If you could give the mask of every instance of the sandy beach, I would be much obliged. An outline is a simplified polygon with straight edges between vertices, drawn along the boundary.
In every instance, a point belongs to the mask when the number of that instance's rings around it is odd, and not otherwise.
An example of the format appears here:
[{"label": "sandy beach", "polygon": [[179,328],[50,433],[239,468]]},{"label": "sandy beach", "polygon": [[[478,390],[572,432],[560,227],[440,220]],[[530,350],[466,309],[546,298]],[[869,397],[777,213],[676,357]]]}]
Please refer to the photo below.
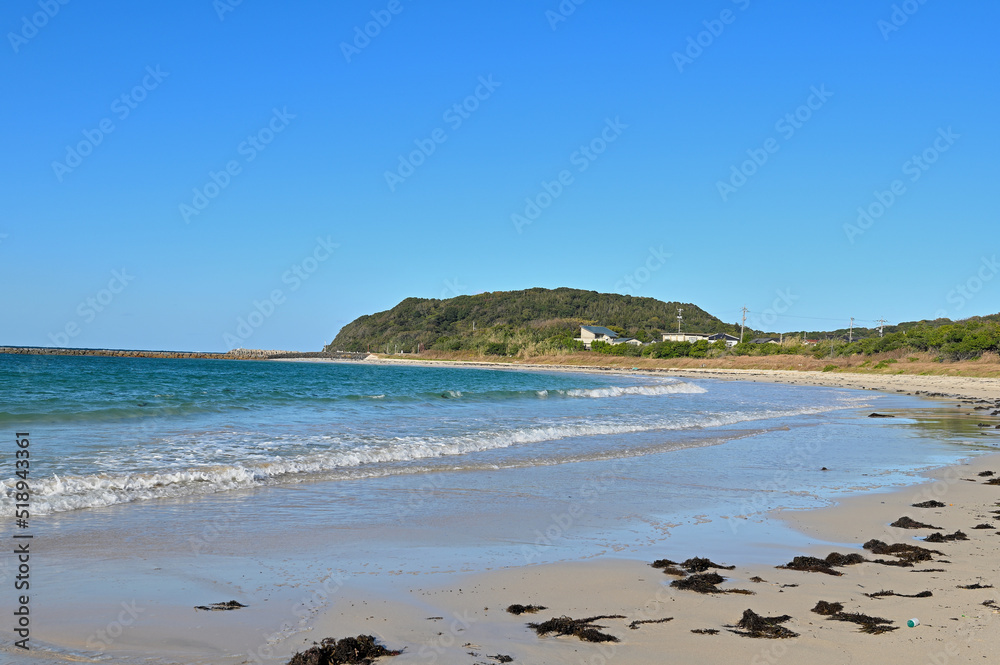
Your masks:
[{"label": "sandy beach", "polygon": [[[976,525],[999,523],[1000,487],[987,485],[980,473],[1000,470],[1000,456],[988,456],[973,463],[935,471],[923,485],[896,492],[849,499],[830,509],[780,516],[817,539],[817,544],[801,554],[824,558],[832,552],[893,560],[892,556],[875,556],[861,545],[871,540],[918,545],[941,552],[908,568],[865,562],[833,569],[838,575],[755,565],[716,571],[726,578],[719,590],[743,589],[754,592],[702,594],[670,587],[677,578],[640,561],[610,560],[518,568],[465,576],[446,585],[402,585],[396,594],[379,595],[345,586],[333,609],[316,620],[316,634],[338,636],[364,633],[379,636],[390,648],[408,648],[390,662],[490,663],[489,656],[506,655],[521,663],[730,663],[734,662],[887,663],[990,663],[1000,645],[1000,606],[987,603],[1000,597],[996,588],[961,589],[969,584],[991,587],[998,582],[1000,534],[996,528],[976,529]],[[570,636],[538,636],[525,624],[562,616],[575,618],[622,615],[595,621],[619,641],[595,644]],[[799,635],[785,639],[750,638],[732,632],[747,608],[764,617],[791,616],[782,626]],[[855,622],[832,620],[813,611],[819,601],[843,604],[843,611],[887,619],[891,631],[866,635]],[[887,525],[904,515],[942,529],[894,529]],[[917,541],[931,533],[951,534],[960,530],[970,539],[936,544]],[[504,609],[512,604],[546,606],[536,614],[515,616]],[[700,554],[695,551],[675,552],[665,548],[662,556],[680,562]],[[941,508],[912,508],[929,497],[947,504]],[[866,596],[887,590],[912,596],[930,591],[930,597]],[[634,621],[653,621],[670,617],[670,621],[629,626]],[[908,628],[907,621],[915,617],[920,625]]]},{"label": "sandy beach", "polygon": [[[909,376],[860,376],[811,372],[667,370],[650,375],[873,390],[896,396],[878,399],[902,422],[910,415],[898,405],[911,405],[921,418],[937,417],[985,444],[961,462],[892,481],[903,489],[864,493],[845,485],[825,509],[741,513],[739,505],[669,525],[643,521],[652,503],[643,499],[647,487],[670,468],[644,462],[619,475],[622,482],[597,500],[536,495],[531,489],[568,473],[587,477],[586,463],[512,470],[499,491],[478,485],[488,477],[465,473],[425,492],[406,476],[373,483],[367,501],[390,508],[402,496],[420,497],[419,509],[372,525],[351,523],[350,486],[311,484],[258,492],[251,503],[240,492],[202,498],[199,524],[181,503],[154,501],[94,512],[96,530],[49,534],[48,548],[95,559],[86,578],[68,577],[63,593],[72,599],[50,609],[38,638],[68,651],[32,652],[43,663],[77,661],[93,647],[95,632],[82,612],[118,617],[120,602],[138,598],[142,619],[116,628],[124,634],[107,642],[109,662],[277,664],[325,639],[369,635],[401,654],[379,658],[382,663],[799,663],[988,663],[1000,646],[1000,486],[1000,454],[991,453],[1000,398],[996,379]],[[546,560],[519,556],[534,533],[563,532],[565,516],[589,511],[585,521],[600,526],[595,547],[574,545]],[[736,461],[763,445],[800,444],[821,430],[779,428],[769,434],[727,443]],[[529,624],[587,619],[604,642],[585,641],[574,635],[536,634]],[[795,481],[807,495],[841,470],[823,474],[824,452]],[[748,611],[778,621],[768,630],[785,636],[748,637],[738,625]],[[865,419],[869,407],[850,415],[875,442],[890,434],[892,420]],[[717,460],[714,448],[695,448],[675,473],[711,476],[714,467],[687,467],[693,459]],[[779,568],[800,556],[825,561],[833,552],[835,565],[824,572]],[[436,494],[461,502],[487,502],[463,514],[434,512]],[[315,523],[300,524],[303,507],[342,501],[342,513],[315,514]],[[926,548],[909,563],[869,541]],[[191,605],[234,599],[250,606],[236,611],[195,611]],[[486,368],[551,372],[559,367],[482,364]],[[912,529],[889,526],[903,516],[930,526]],[[506,609],[513,604],[543,606],[537,613],[513,614]],[[129,549],[113,555],[103,552],[107,542],[129,542]],[[139,534],[128,532],[130,522],[157,526]],[[72,555],[51,572],[70,575]],[[821,600],[832,605],[831,615],[814,612]],[[700,581],[705,593],[676,586]],[[949,537],[940,542],[922,542],[931,533]],[[177,541],[170,547],[157,533],[160,529]],[[277,504],[285,524],[270,520]],[[614,464],[591,468],[614,475]],[[733,488],[699,477],[725,492]],[[855,618],[877,630],[866,634]],[[931,500],[936,507],[913,507]]]},{"label": "sandy beach", "polygon": [[[1000,475],[1000,454],[991,454],[927,473],[925,482],[902,490],[848,497],[832,507],[801,512],[784,511],[770,516],[808,535],[811,542],[800,554],[824,559],[833,552],[863,557],[866,562],[812,572],[777,567],[790,562],[776,559],[772,565],[738,565],[732,570],[707,569],[723,576],[718,593],[700,593],[671,586],[671,582],[686,579],[651,566],[652,561],[609,558],[580,562],[516,567],[457,576],[444,584],[394,580],[379,587],[343,585],[329,610],[317,617],[307,648],[315,638],[370,634],[404,653],[383,662],[494,663],[511,657],[515,663],[776,663],[957,663],[990,662],[1000,645],[1000,589],[1000,519],[1000,486],[988,484]],[[958,397],[972,418],[979,400],[998,401],[1000,381],[949,377],[832,375],[816,372],[687,370],[668,372],[678,376],[804,384]],[[594,625],[617,641],[590,643],[571,635],[537,635],[528,625],[559,617],[596,618]],[[779,625],[797,635],[783,639],[753,638],[734,632],[747,609],[763,617],[790,617]],[[871,562],[876,559],[899,563],[895,556],[875,554],[862,546],[872,540],[927,548],[926,559],[905,567]],[[873,634],[861,631],[863,625],[814,612],[819,601],[842,604],[839,616],[858,614],[885,620],[886,631]],[[664,546],[661,557],[679,563],[705,554],[696,550],[674,551]],[[888,526],[903,516],[937,528],[906,529]],[[545,606],[535,614],[514,615],[505,610],[512,604]],[[934,543],[921,542],[930,534],[950,535],[960,531],[967,539]],[[945,504],[935,508],[912,507],[927,500]],[[735,552],[742,548],[735,528],[732,546]]]}]

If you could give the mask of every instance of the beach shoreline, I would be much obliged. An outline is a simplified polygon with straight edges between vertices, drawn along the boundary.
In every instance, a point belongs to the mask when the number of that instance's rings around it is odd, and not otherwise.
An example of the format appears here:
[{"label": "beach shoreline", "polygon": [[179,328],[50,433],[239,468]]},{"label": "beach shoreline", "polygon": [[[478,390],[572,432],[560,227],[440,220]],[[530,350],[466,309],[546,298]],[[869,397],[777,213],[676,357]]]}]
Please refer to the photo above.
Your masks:
[{"label": "beach shoreline", "polygon": [[[787,561],[775,560],[772,565],[737,563],[734,570],[715,570],[726,578],[720,590],[742,589],[753,593],[702,594],[673,588],[669,582],[680,579],[650,566],[650,561],[604,557],[596,560],[513,567],[458,575],[450,580],[406,581],[375,593],[361,586],[345,585],[332,607],[314,620],[314,635],[339,637],[372,633],[392,649],[406,648],[402,655],[384,662],[489,663],[491,654],[512,656],[514,662],[532,663],[627,662],[641,665],[659,663],[806,662],[831,665],[846,662],[933,663],[982,662],[995,656],[1000,638],[1000,589],[1000,538],[998,528],[976,529],[978,523],[999,524],[1000,487],[986,485],[985,473],[1000,473],[1000,454],[989,454],[926,473],[926,482],[893,491],[852,496],[829,508],[772,515],[816,539],[801,555],[823,558],[834,552],[879,559],[861,545],[872,540],[921,546],[941,552],[911,567],[862,563],[833,569],[838,575],[778,568]],[[620,615],[595,622],[620,641],[594,645],[571,636],[537,636],[525,624],[562,616],[577,618]],[[731,632],[747,608],[762,616],[792,616],[783,626],[798,634],[794,639],[751,639]],[[874,635],[861,632],[855,623],[833,620],[812,611],[819,601],[844,604],[843,611],[887,619],[891,631]],[[941,526],[941,530],[890,528],[889,522],[905,515]],[[921,542],[930,533],[948,534],[962,530],[970,540],[933,544]],[[680,562],[705,553],[664,547],[662,556]],[[545,606],[538,614],[516,616],[504,611],[511,604]],[[911,505],[930,498],[946,504],[940,508],[915,508]]]},{"label": "beach shoreline", "polygon": [[[306,591],[318,600],[308,613],[308,625],[275,632],[272,620],[250,610],[199,613],[198,641],[177,634],[183,612],[162,610],[162,624],[130,635],[160,647],[134,651],[127,643],[115,644],[115,662],[138,662],[151,654],[169,663],[285,663],[293,652],[305,650],[321,639],[371,633],[391,648],[406,648],[400,656],[379,661],[391,663],[491,663],[489,656],[506,654],[523,663],[621,662],[646,663],[703,661],[707,663],[788,657],[788,662],[836,663],[874,659],[889,662],[927,662],[927,654],[939,652],[959,663],[948,649],[979,660],[997,647],[996,614],[980,602],[993,599],[992,590],[957,590],[958,584],[1000,584],[996,567],[1000,538],[991,530],[971,530],[1000,506],[1000,490],[974,474],[992,469],[1000,474],[1000,455],[993,452],[926,472],[927,481],[894,490],[845,496],[830,508],[772,513],[763,519],[791,526],[802,535],[801,554],[822,557],[833,551],[873,557],[859,546],[875,537],[888,542],[913,542],[912,534],[886,528],[889,521],[905,514],[941,526],[946,534],[962,528],[971,541],[928,546],[948,553],[945,573],[910,574],[909,570],[867,563],[845,568],[843,577],[773,568],[789,559],[786,542],[769,563],[746,563],[746,556],[723,561],[709,548],[665,544],[660,555],[678,561],[706,555],[723,564],[737,564],[722,587],[752,590],[755,594],[698,594],[669,587],[673,579],[632,554],[609,553],[590,559],[537,564],[523,563],[495,569],[453,569],[431,575],[405,571],[342,578],[318,574],[283,584],[287,600],[301,599]],[[620,643],[590,644],[571,637],[538,637],[524,625],[565,614],[575,618],[613,614],[628,618],[599,621]],[[754,640],[730,634],[725,626],[736,622],[747,607],[764,616],[790,614],[794,619],[785,625],[802,636],[791,640]],[[965,386],[865,384],[866,389],[940,397],[960,395],[969,411],[978,400],[996,396],[988,381],[961,380]],[[857,633],[855,624],[830,621],[809,611],[818,599],[845,603],[846,610],[885,617],[903,628],[880,636]],[[749,379],[742,373],[619,370],[625,374],[792,383],[811,377],[768,372]],[[769,546],[766,533],[732,527],[732,547]],[[915,510],[908,505],[926,491],[952,505],[939,510]],[[863,594],[885,589],[911,594],[930,589],[932,598],[865,598]],[[546,605],[549,609],[537,615],[512,616],[503,609],[513,603]],[[561,369],[546,365],[529,367],[501,364],[484,368],[549,371]],[[695,525],[690,530],[729,530],[723,519],[713,526]],[[922,618],[919,630],[905,628],[906,614]],[[630,622],[668,618],[672,621],[627,628]],[[80,639],[52,641],[85,651]],[[216,583],[220,596],[204,601],[225,601],[226,584]],[[718,635],[690,633],[695,629],[718,630]],[[960,604],[964,611],[944,616]],[[199,586],[187,579],[188,592]],[[852,388],[839,383],[813,384]]]}]

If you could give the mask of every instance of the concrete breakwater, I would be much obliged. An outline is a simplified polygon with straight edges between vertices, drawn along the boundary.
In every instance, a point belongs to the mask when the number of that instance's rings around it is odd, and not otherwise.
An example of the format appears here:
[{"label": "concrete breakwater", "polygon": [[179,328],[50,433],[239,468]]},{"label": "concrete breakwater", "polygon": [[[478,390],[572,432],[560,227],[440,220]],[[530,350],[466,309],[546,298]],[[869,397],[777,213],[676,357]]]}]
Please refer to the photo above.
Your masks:
[{"label": "concrete breakwater", "polygon": [[333,352],[299,352],[283,350],[235,349],[224,353],[212,352],[162,351],[143,350],[91,349],[36,347],[0,346],[0,354],[33,355],[56,355],[145,358],[247,360],[256,360],[302,358],[346,359],[357,360],[363,359],[369,354],[363,353]]}]

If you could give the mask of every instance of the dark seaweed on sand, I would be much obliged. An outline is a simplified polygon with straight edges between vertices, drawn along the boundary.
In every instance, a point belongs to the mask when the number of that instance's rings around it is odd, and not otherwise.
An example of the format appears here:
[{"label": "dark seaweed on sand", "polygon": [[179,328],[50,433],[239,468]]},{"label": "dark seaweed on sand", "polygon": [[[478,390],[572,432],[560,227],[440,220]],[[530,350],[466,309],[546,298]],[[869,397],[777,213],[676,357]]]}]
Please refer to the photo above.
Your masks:
[{"label": "dark seaweed on sand", "polygon": [[829,602],[820,600],[811,611],[824,616],[830,616],[838,613],[843,610],[843,604],[838,602]]},{"label": "dark seaweed on sand", "polygon": [[224,602],[214,603],[208,606],[195,606],[195,610],[221,611],[236,610],[247,606],[242,604],[235,600]]},{"label": "dark seaweed on sand", "polygon": [[717,585],[725,581],[725,578],[715,572],[709,573],[694,574],[684,579],[672,581],[670,586],[678,589],[694,591],[698,593],[708,594],[717,593],[734,593],[748,595],[753,595],[754,592],[742,589],[734,589],[728,590],[718,589]]},{"label": "dark seaweed on sand", "polygon": [[944,542],[968,540],[968,536],[959,530],[951,534],[933,533],[923,539],[925,542],[938,543]]},{"label": "dark seaweed on sand", "polygon": [[717,564],[706,558],[694,557],[686,560],[679,565],[690,573],[699,573],[707,571],[711,568],[727,570],[731,570],[736,569],[734,565],[728,566]]},{"label": "dark seaweed on sand", "polygon": [[776,566],[779,568],[811,572],[820,572],[831,575],[838,576],[844,575],[843,573],[835,570],[827,564],[825,560],[816,557],[806,556],[797,556],[792,561],[781,566]]},{"label": "dark seaweed on sand", "polygon": [[692,629],[690,632],[697,634],[715,635],[721,632],[717,629]]},{"label": "dark seaweed on sand", "polygon": [[868,550],[877,555],[886,554],[896,557],[904,563],[912,564],[918,562],[932,560],[932,554],[943,554],[942,552],[908,544],[894,544],[890,545],[876,539],[871,539],[863,545],[864,549]]},{"label": "dark seaweed on sand", "polygon": [[993,478],[985,482],[985,484],[990,485],[1000,485],[1000,478]]},{"label": "dark seaweed on sand", "polygon": [[946,507],[945,503],[935,500],[930,500],[919,503],[912,504],[913,507],[922,508],[939,508]]},{"label": "dark seaweed on sand", "polygon": [[928,569],[924,569],[916,570],[909,571],[912,572],[922,573],[941,572],[946,572],[946,569],[933,568]]},{"label": "dark seaweed on sand", "polygon": [[984,585],[977,583],[966,585],[960,585],[956,588],[971,590],[982,589],[986,589],[993,588],[993,585]]},{"label": "dark seaweed on sand", "polygon": [[716,563],[707,558],[696,557],[692,557],[680,563],[667,559],[660,559],[653,562],[652,567],[662,569],[664,573],[683,577],[690,573],[701,573],[713,568],[727,570],[733,570],[736,566],[725,566]]},{"label": "dark seaweed on sand", "polygon": [[506,612],[516,615],[520,615],[524,613],[535,613],[541,610],[547,609],[547,607],[538,605],[530,605],[512,604],[506,608]]},{"label": "dark seaweed on sand", "polygon": [[883,590],[876,592],[863,594],[872,599],[893,596],[913,598],[921,598],[930,597],[933,595],[931,591],[925,591],[914,594],[900,594],[890,590]]},{"label": "dark seaweed on sand", "polygon": [[665,617],[667,618],[644,620],[639,620],[631,622],[628,626],[629,629],[636,630],[640,625],[647,624],[652,624],[665,623],[673,620],[673,617]]},{"label": "dark seaweed on sand", "polygon": [[995,475],[995,473],[996,472],[987,470],[988,471],[983,471],[978,473],[977,475],[981,477],[990,477]]},{"label": "dark seaweed on sand", "polygon": [[993,529],[997,528],[994,525],[986,523],[982,523],[971,528],[974,529]]},{"label": "dark seaweed on sand", "polygon": [[861,632],[872,634],[879,634],[898,629],[898,626],[890,626],[893,622],[890,620],[858,613],[849,613],[839,612],[828,617],[831,620],[850,622],[858,624]]},{"label": "dark seaweed on sand", "polygon": [[795,557],[792,561],[777,568],[814,572],[820,572],[831,575],[838,576],[844,574],[832,568],[840,567],[862,563],[866,561],[860,554],[854,553],[845,555],[832,551],[824,560],[816,557],[804,556]]},{"label": "dark seaweed on sand", "polygon": [[375,659],[384,656],[398,656],[402,651],[392,651],[376,643],[376,637],[369,635],[360,635],[356,637],[349,637],[338,640],[334,638],[324,638],[319,646],[312,647],[304,652],[297,653],[288,661],[288,665],[371,665]]},{"label": "dark seaweed on sand", "polygon": [[933,529],[940,530],[940,527],[938,527],[916,521],[904,515],[888,526],[899,528],[910,529]]},{"label": "dark seaweed on sand", "polygon": [[792,619],[788,614],[775,617],[764,617],[757,614],[750,609],[745,610],[741,619],[735,626],[744,630],[736,630],[730,629],[730,632],[746,637],[759,638],[778,639],[798,637],[800,635],[780,625]]},{"label": "dark seaweed on sand", "polygon": [[528,626],[534,630],[540,637],[552,633],[559,635],[570,635],[575,636],[584,641],[595,642],[618,642],[619,638],[597,630],[604,627],[593,623],[601,619],[626,618],[622,615],[602,615],[581,619],[575,619],[565,616],[554,618],[541,623],[529,623]]}]

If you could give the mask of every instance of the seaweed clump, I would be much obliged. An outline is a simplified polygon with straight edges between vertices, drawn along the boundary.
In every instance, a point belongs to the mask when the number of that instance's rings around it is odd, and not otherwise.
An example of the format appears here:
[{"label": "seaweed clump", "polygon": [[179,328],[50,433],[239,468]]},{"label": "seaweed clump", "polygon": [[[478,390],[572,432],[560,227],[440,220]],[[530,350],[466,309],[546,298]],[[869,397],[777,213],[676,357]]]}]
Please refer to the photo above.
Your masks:
[{"label": "seaweed clump", "polygon": [[726,570],[731,570],[735,569],[735,565],[727,566],[721,565],[713,562],[707,558],[694,557],[686,560],[679,565],[691,573],[699,573],[704,572],[712,568]]},{"label": "seaweed clump", "polygon": [[923,539],[925,542],[938,543],[953,541],[960,541],[969,539],[967,535],[959,530],[951,534],[933,533]]},{"label": "seaweed clump", "polygon": [[940,530],[940,527],[938,527],[916,521],[904,515],[888,526],[899,528],[910,529],[933,529]]},{"label": "seaweed clump", "polygon": [[979,583],[973,583],[975,584],[964,585],[960,585],[956,588],[971,590],[982,589],[986,589],[993,588],[993,585],[983,585]]},{"label": "seaweed clump", "polygon": [[710,628],[708,629],[692,629],[691,632],[695,634],[715,635],[721,632],[717,629]]},{"label": "seaweed clump", "polygon": [[943,554],[942,552],[908,544],[894,544],[890,545],[876,539],[871,539],[862,546],[866,549],[877,555],[885,554],[896,557],[900,562],[888,563],[882,560],[876,560],[875,563],[881,563],[885,565],[892,565],[911,566],[915,563],[932,560],[934,554]]},{"label": "seaweed clump", "polygon": [[971,528],[974,529],[993,529],[997,528],[993,525],[988,523],[982,523]]},{"label": "seaweed clump", "polygon": [[208,606],[203,605],[197,606],[193,609],[199,610],[216,611],[229,611],[247,607],[247,605],[242,604],[235,600],[231,600],[226,602],[214,603]]},{"label": "seaweed clump", "polygon": [[538,605],[530,605],[512,604],[506,608],[506,612],[516,615],[520,615],[526,613],[537,613],[538,611],[547,609],[547,607]]},{"label": "seaweed clump", "polygon": [[866,597],[875,599],[877,598],[893,596],[913,598],[919,598],[930,597],[933,595],[931,591],[925,591],[910,595],[911,594],[900,594],[890,590],[882,590],[877,592],[864,594]]},{"label": "seaweed clump", "polygon": [[654,624],[665,623],[673,620],[673,617],[668,617],[659,619],[639,620],[633,621],[628,625],[628,629],[637,630],[640,625],[647,624]]},{"label": "seaweed clump", "polygon": [[995,471],[986,470],[988,471],[983,471],[978,473],[977,475],[981,477],[990,477],[995,475]]},{"label": "seaweed clump", "polygon": [[528,626],[534,630],[540,636],[544,636],[550,633],[575,636],[584,641],[593,642],[619,642],[619,638],[597,630],[605,627],[593,623],[602,619],[626,618],[622,615],[602,615],[580,619],[575,619],[565,616],[554,618],[541,623],[529,623]]},{"label": "seaweed clump", "polygon": [[288,661],[288,665],[371,665],[375,659],[384,656],[396,656],[402,652],[390,650],[376,643],[376,638],[370,635],[360,635],[356,637],[349,637],[338,640],[334,638],[326,638],[322,640],[319,646],[312,647],[304,652],[297,653]]},{"label": "seaweed clump", "polygon": [[798,637],[800,635],[780,625],[792,619],[788,614],[775,617],[764,617],[757,614],[750,609],[746,609],[743,614],[741,619],[735,626],[743,630],[730,630],[730,632],[746,637],[759,638],[778,639]]},{"label": "seaweed clump", "polygon": [[712,568],[726,570],[733,570],[736,566],[725,566],[714,562],[707,558],[696,557],[692,557],[681,563],[678,563],[669,559],[660,559],[653,562],[651,567],[662,569],[664,573],[683,577],[690,573],[701,573],[707,571]]},{"label": "seaweed clump", "polygon": [[820,600],[811,611],[824,616],[830,616],[842,612],[844,605],[838,602],[829,602]]},{"label": "seaweed clump", "polygon": [[912,504],[912,507],[923,508],[941,508],[946,506],[946,504],[942,502],[935,500],[929,500],[920,503]]},{"label": "seaweed clump", "polygon": [[725,581],[725,578],[715,572],[709,573],[694,574],[684,579],[672,581],[670,586],[678,589],[694,591],[698,593],[708,594],[715,593],[735,593],[749,595],[755,593],[744,589],[732,589],[728,590],[718,589],[717,585]]},{"label": "seaweed clump", "polygon": [[836,552],[832,552],[824,559],[808,556],[797,556],[790,562],[778,568],[812,572],[818,572],[841,577],[842,572],[834,570],[834,567],[840,567],[862,563],[866,561],[860,554],[854,553],[845,555]]},{"label": "seaweed clump", "polygon": [[985,484],[990,485],[1000,485],[1000,477],[996,478],[992,478],[989,480],[985,482]]},{"label": "seaweed clump", "polygon": [[892,626],[892,621],[884,618],[874,617],[859,613],[849,613],[839,612],[829,616],[830,620],[842,621],[855,623],[860,626],[860,632],[871,634],[880,634],[898,629],[898,626]]}]

